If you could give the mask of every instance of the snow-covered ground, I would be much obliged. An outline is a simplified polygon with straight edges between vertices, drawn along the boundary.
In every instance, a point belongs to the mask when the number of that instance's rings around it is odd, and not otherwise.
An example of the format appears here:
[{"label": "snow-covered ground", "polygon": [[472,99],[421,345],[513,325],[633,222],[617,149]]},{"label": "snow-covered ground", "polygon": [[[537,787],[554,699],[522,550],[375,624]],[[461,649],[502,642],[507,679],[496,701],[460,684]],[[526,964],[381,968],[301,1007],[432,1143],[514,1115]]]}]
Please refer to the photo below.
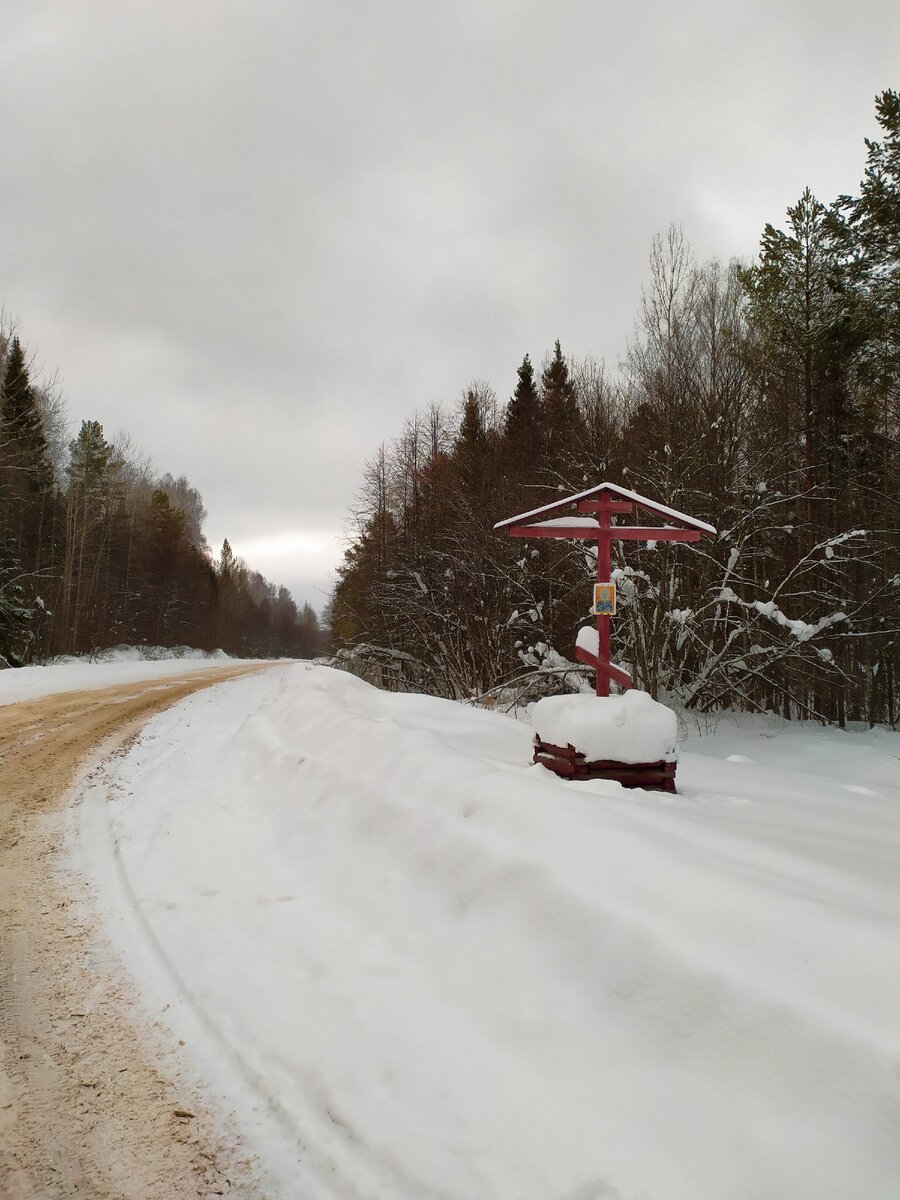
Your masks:
[{"label": "snow-covered ground", "polygon": [[348,674],[299,663],[200,692],[152,721],[137,745],[86,784],[73,811],[73,862],[94,883],[114,941],[154,1015],[161,1013],[214,1100],[234,1110],[271,1172],[267,1196],[465,1200],[889,1200],[900,1182],[900,939],[898,828],[900,734],[847,733],[761,718],[730,722],[682,747],[676,797],[600,782],[566,783],[530,763],[530,729],[509,718],[427,697],[381,693]]},{"label": "snow-covered ground", "polygon": [[206,667],[219,667],[234,662],[252,660],[235,660],[221,650],[207,652],[186,647],[174,648],[121,646],[90,657],[62,657],[49,664],[0,670],[0,706],[21,701],[78,690],[161,679]]}]

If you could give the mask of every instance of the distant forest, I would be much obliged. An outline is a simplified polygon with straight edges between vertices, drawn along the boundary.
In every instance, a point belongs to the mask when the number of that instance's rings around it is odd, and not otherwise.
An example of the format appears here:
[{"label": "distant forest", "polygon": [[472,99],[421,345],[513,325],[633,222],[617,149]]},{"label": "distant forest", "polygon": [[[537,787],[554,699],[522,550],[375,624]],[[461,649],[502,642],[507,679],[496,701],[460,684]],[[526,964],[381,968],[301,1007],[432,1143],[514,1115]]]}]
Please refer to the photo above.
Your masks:
[{"label": "distant forest", "polygon": [[609,479],[716,525],[719,537],[697,546],[627,544],[627,562],[614,560],[620,611],[614,627],[614,654],[630,667],[638,685],[700,712],[734,707],[834,722],[900,723],[900,94],[886,90],[875,101],[881,140],[867,140],[867,166],[858,192],[823,204],[807,189],[788,212],[784,228],[766,224],[756,265],[697,263],[677,229],[655,240],[633,339],[615,378],[598,361],[567,361],[559,341],[538,369],[526,354],[513,395],[503,405],[486,383],[472,383],[452,412],[436,406],[417,416],[369,462],[357,508],[357,536],[344,557],[330,618],[339,658],[347,667],[387,687],[422,689],[442,696],[513,698],[578,687],[587,670],[571,662],[576,632],[587,618],[595,562],[582,543],[512,541],[491,531],[494,522]]},{"label": "distant forest", "polygon": [[310,657],[321,649],[316,612],[306,603],[299,610],[287,589],[272,584],[234,555],[226,539],[217,559],[211,555],[202,531],[206,513],[200,494],[186,479],[157,474],[124,436],[110,442],[98,421],[85,420],[71,441],[64,409],[53,389],[33,381],[26,349],[16,332],[0,327],[0,665],[17,666],[65,654],[89,654],[121,643],[220,649],[241,657]]}]

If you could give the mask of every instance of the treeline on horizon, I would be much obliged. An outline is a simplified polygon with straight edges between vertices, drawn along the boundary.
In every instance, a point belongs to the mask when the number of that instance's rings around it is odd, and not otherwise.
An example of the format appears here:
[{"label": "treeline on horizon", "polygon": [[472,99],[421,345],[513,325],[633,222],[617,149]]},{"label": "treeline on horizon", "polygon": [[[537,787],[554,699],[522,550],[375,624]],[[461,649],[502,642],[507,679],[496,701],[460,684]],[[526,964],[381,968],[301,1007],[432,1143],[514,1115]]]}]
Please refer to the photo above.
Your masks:
[{"label": "treeline on horizon", "polygon": [[900,462],[900,94],[887,90],[875,100],[881,140],[866,140],[867,165],[858,193],[823,204],[807,189],[788,213],[784,229],[766,224],[756,265],[696,263],[677,229],[655,240],[633,340],[615,379],[596,361],[567,362],[558,341],[538,372],[526,354],[513,395],[502,405],[488,384],[472,383],[454,412],[436,406],[415,416],[368,464],[355,515],[358,532],[342,563],[331,607],[332,631],[340,662],[385,687],[422,689],[441,696],[513,698],[587,686],[586,670],[571,663],[577,630],[587,619],[596,562],[583,543],[525,542],[493,534],[493,523],[609,479],[716,525],[719,536],[695,546],[628,544],[624,558],[612,546],[619,601],[612,646],[640,686],[700,712],[732,707],[844,723],[900,722]]},{"label": "treeline on horizon", "polygon": [[202,531],[206,513],[200,493],[183,476],[158,475],[125,437],[110,441],[98,421],[86,420],[71,440],[63,405],[53,389],[33,381],[25,347],[15,332],[0,325],[0,665],[18,666],[66,654],[89,654],[121,644],[220,649],[240,657],[311,657],[322,650],[317,615],[308,603],[299,608],[286,588],[273,585],[234,554],[226,539],[218,558],[213,558]]}]

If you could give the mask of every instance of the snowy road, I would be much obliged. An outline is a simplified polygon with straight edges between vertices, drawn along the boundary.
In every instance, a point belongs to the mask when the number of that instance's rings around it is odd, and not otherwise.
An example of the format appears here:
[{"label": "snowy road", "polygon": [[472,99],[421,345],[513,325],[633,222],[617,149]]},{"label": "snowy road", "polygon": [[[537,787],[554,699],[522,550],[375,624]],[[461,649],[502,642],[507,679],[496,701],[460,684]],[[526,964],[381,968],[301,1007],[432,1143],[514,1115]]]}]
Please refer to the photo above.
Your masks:
[{"label": "snowy road", "polygon": [[889,1200],[900,1178],[898,826],[900,735],[841,732],[759,718],[689,741],[679,768],[680,796],[623,791],[612,783],[566,784],[529,764],[529,729],[507,718],[424,697],[382,694],[343,673],[298,664],[192,697],[150,722],[139,742],[85,789],[72,819],[72,862],[95,885],[108,928],[151,1013],[162,1014],[210,1100],[237,1120],[269,1171],[268,1196],[502,1200]]},{"label": "snowy road", "polygon": [[191,1118],[178,1118],[175,1110],[194,1099],[189,1089],[177,1083],[176,1063],[162,1061],[158,1039],[129,999],[129,987],[120,970],[102,968],[96,929],[83,893],[59,867],[65,793],[77,768],[102,745],[108,755],[128,741],[147,717],[197,690],[247,673],[247,666],[214,664],[187,672],[183,661],[140,681],[147,664],[118,664],[118,686],[89,687],[97,679],[109,683],[109,673],[85,665],[66,670],[34,668],[2,673],[0,696],[18,695],[0,708],[0,1195],[6,1200],[164,1200],[196,1194],[198,1183],[213,1188],[233,1176],[233,1195],[257,1196],[240,1188],[235,1157],[224,1145],[217,1114],[208,1123],[197,1106]]}]

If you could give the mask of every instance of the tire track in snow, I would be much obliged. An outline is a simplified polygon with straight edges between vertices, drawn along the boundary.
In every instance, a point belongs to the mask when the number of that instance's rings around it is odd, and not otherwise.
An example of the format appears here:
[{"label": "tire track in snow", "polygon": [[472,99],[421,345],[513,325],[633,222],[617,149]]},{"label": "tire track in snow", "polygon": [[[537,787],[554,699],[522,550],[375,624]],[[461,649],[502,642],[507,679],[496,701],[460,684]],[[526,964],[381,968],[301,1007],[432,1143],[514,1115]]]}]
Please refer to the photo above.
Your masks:
[{"label": "tire track in snow", "polygon": [[66,1200],[76,1194],[86,1200],[157,1200],[229,1190],[232,1195],[254,1196],[240,1183],[239,1155],[213,1117],[183,1097],[141,1020],[135,1020],[128,985],[98,969],[96,931],[83,911],[83,892],[59,868],[65,801],[70,783],[85,757],[109,754],[132,738],[147,718],[197,690],[262,668],[227,666],[140,685],[130,684],[56,695],[0,707],[0,1194],[9,1200]]}]

